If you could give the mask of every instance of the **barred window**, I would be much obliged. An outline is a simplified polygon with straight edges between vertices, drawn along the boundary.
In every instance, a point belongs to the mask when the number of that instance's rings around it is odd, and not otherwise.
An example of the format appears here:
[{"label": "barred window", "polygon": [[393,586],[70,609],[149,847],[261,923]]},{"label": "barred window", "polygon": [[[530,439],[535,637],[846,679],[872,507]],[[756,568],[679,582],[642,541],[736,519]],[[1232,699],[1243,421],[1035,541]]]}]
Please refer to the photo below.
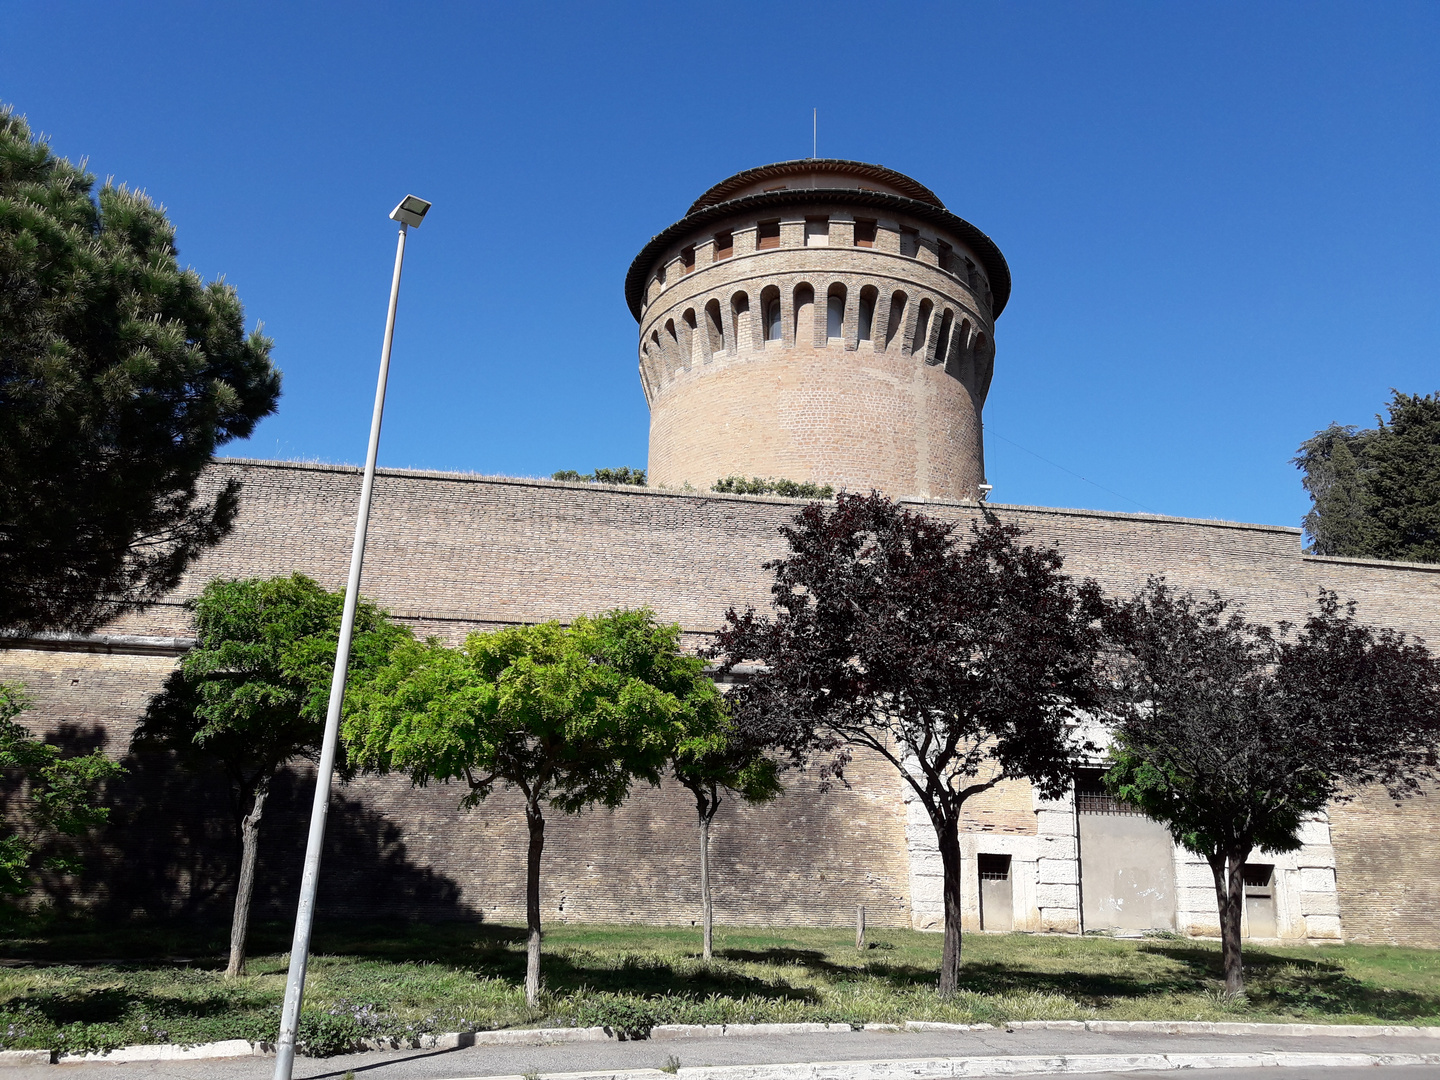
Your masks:
[{"label": "barred window", "polygon": [[1133,815],[1143,814],[1141,810],[1132,804],[1123,802],[1113,796],[1106,788],[1103,781],[1105,771],[1100,769],[1080,769],[1076,771],[1075,788],[1076,805],[1078,813]]},{"label": "barred window", "polygon": [[982,853],[977,855],[978,871],[980,880],[1008,880],[1010,875],[1011,856],[1007,854],[986,854]]}]

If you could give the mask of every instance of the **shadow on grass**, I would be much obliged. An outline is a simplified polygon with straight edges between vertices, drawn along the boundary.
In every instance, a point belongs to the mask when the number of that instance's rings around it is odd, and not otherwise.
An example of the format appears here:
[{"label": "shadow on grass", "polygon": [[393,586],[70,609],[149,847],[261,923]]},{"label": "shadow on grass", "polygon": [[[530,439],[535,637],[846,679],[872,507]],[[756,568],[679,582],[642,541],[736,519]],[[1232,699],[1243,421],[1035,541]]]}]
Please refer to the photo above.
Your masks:
[{"label": "shadow on grass", "polygon": [[[1303,958],[1273,954],[1259,947],[1242,950],[1249,1002],[1265,1011],[1331,1016],[1358,1014],[1389,1020],[1432,1019],[1440,1014],[1440,996],[1375,986],[1350,976],[1341,964],[1329,958]],[[1184,944],[1156,944],[1141,945],[1140,951],[1165,956],[1188,973],[1193,989],[1208,989],[1224,977],[1218,949],[1206,949]]]},{"label": "shadow on grass", "polygon": [[95,1024],[118,1023],[131,1016],[146,1015],[172,1022],[179,1017],[199,1019],[226,1015],[236,1008],[233,1001],[219,994],[196,998],[180,998],[148,994],[129,987],[107,987],[88,991],[50,991],[33,993],[11,999],[6,1005],[7,1009],[20,1008],[43,1017],[58,1027],[70,1024]]},{"label": "shadow on grass", "polygon": [[817,950],[777,947],[762,950],[746,949],[721,949],[716,951],[716,955],[724,959],[740,962],[800,967],[828,974],[853,974],[857,969],[852,965],[842,965],[833,963],[821,952]]},{"label": "shadow on grass", "polygon": [[[860,964],[839,962],[820,949],[776,946],[718,949],[719,964],[707,968],[686,957],[562,942],[546,949],[542,971],[551,991],[562,996],[586,990],[650,998],[752,998],[801,1003],[822,1002],[825,990],[791,985],[812,976],[832,985],[863,979],[879,980],[900,992],[927,990],[935,986],[936,970],[931,964],[866,957]],[[1100,1010],[1168,998],[1202,997],[1219,989],[1222,975],[1219,949],[1181,941],[1151,941],[1136,945],[1131,962],[1110,956],[1114,971],[1087,970],[1087,950],[1080,949],[1067,970],[1038,970],[1020,950],[1013,959],[971,960],[962,967],[960,989],[992,997],[1051,993]],[[330,921],[316,927],[315,953],[348,961],[387,964],[427,964],[519,985],[524,978],[524,931],[522,927],[474,922],[418,923],[399,919],[362,922]],[[10,940],[0,940],[0,963],[98,965],[157,969],[175,965],[214,970],[223,964],[227,937],[224,924],[123,924],[115,926],[55,921],[11,928]],[[1440,994],[1379,986],[1348,974],[1342,963],[1330,957],[1296,957],[1254,948],[1245,951],[1249,1005],[1235,1015],[1364,1016],[1395,1023],[1440,1016]],[[89,1023],[113,1016],[125,1001],[130,1009],[183,1007],[199,1017],[232,1006],[224,996],[201,995],[183,1004],[157,994],[101,988],[94,991],[50,992],[25,998],[47,1014],[67,1008]],[[283,970],[280,958],[291,942],[289,922],[267,921],[252,927],[251,952],[256,968],[273,973]],[[732,964],[758,965],[760,970],[736,971]]]},{"label": "shadow on grass", "polygon": [[[677,970],[674,961],[657,955],[610,954],[592,947],[560,945],[546,950],[541,964],[545,982],[552,992],[567,993],[583,989],[649,997],[673,996],[702,999],[711,995],[811,1002],[821,1000],[816,990],[791,987],[778,972],[774,980],[717,968]],[[339,927],[317,933],[315,952],[372,961],[432,963],[518,984],[524,981],[526,930],[512,926],[481,924],[461,926],[409,925],[368,929]],[[826,962],[822,954],[813,951],[776,949],[752,955],[742,950],[718,953],[724,958],[742,960],[763,956],[766,964],[795,964],[829,974],[845,970]]]},{"label": "shadow on grass", "polygon": [[[812,988],[791,986],[781,978],[770,980],[754,976],[714,969],[705,969],[677,972],[670,964],[660,961],[624,965],[613,967],[578,964],[566,952],[545,957],[543,964],[546,983],[553,991],[568,992],[586,989],[647,997],[672,997],[702,1000],[713,995],[736,999],[749,997],[816,1004],[822,996]],[[517,970],[523,976],[523,961]]]},{"label": "shadow on grass", "polygon": [[[106,927],[79,922],[31,928],[25,937],[0,942],[0,963],[25,966],[113,967],[120,970],[177,967],[216,971],[224,967],[229,929],[222,925],[152,924]],[[360,962],[396,964],[428,964],[520,985],[525,975],[524,928],[491,924],[420,924],[397,921],[338,923],[317,927],[313,943],[314,954]],[[563,995],[584,989],[649,997],[749,997],[810,1003],[821,1000],[815,989],[790,986],[780,971],[770,978],[718,968],[678,967],[664,956],[610,954],[589,948],[559,946],[544,953],[543,978],[552,991]],[[249,948],[252,972],[289,948],[291,927],[284,922],[268,921],[252,925]],[[777,949],[751,955],[739,950],[734,958],[795,966],[829,975],[859,972],[828,963],[818,951]],[[46,994],[56,1002],[71,1001],[76,1008],[104,1011],[105,991]],[[123,1000],[141,1000],[132,989],[123,993]],[[38,1003],[40,997],[25,997],[28,1003]]]}]

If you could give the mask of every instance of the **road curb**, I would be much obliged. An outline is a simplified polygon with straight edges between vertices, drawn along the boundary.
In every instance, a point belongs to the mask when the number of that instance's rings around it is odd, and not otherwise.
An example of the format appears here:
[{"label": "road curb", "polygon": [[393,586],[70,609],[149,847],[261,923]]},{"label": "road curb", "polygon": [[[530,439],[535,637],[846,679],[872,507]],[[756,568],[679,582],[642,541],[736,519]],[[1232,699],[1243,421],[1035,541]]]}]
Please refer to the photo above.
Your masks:
[{"label": "road curb", "polygon": [[[1003,1025],[1004,1030],[1045,1030],[1115,1034],[1210,1034],[1232,1036],[1257,1035],[1291,1037],[1415,1037],[1440,1038],[1440,1026],[1344,1025],[1177,1021],[1016,1021]],[[178,1061],[273,1055],[274,1044],[237,1039],[201,1044],[146,1044],[123,1047],[107,1052],[72,1054],[40,1050],[0,1051],[0,1068],[50,1063]],[[763,1037],[811,1034],[847,1035],[855,1031],[974,1032],[1000,1029],[1000,1025],[910,1021],[900,1024],[865,1024],[860,1030],[847,1023],[812,1023],[689,1025],[655,1025],[648,1036],[656,1042],[703,1038]],[[613,1028],[598,1027],[507,1029],[361,1040],[363,1050],[452,1049],[492,1045],[538,1045],[623,1039]],[[952,1060],[998,1061],[1003,1059],[989,1058]],[[650,1075],[654,1070],[641,1070],[635,1076]],[[992,1075],[983,1072],[953,1075]],[[594,1076],[621,1076],[607,1073]]]},{"label": "road curb", "polygon": [[606,1080],[662,1080],[669,1075],[688,1080],[938,1080],[963,1077],[1020,1076],[1198,1069],[1271,1067],[1302,1068],[1440,1065],[1440,1054],[1343,1054],[1270,1052],[1219,1054],[1130,1054],[995,1056],[717,1066],[679,1066],[674,1074],[657,1069],[614,1070],[496,1076],[453,1077],[449,1080]]},{"label": "road curb", "polygon": [[[1183,1021],[1093,1021],[1021,1021],[1005,1024],[1006,1030],[1060,1030],[1115,1034],[1184,1034],[1261,1035],[1291,1037],[1329,1036],[1334,1037],[1417,1037],[1440,1038],[1440,1026],[1347,1025]],[[941,1025],[930,1025],[926,1028],[916,1027],[913,1021],[905,1025],[912,1030],[938,1029]]]},{"label": "road curb", "polygon": [[758,1024],[741,1024],[699,1025],[656,1025],[651,1029],[649,1038],[658,1041],[697,1038],[732,1037],[760,1037],[805,1034],[852,1034],[856,1029],[848,1023],[792,1023]]}]

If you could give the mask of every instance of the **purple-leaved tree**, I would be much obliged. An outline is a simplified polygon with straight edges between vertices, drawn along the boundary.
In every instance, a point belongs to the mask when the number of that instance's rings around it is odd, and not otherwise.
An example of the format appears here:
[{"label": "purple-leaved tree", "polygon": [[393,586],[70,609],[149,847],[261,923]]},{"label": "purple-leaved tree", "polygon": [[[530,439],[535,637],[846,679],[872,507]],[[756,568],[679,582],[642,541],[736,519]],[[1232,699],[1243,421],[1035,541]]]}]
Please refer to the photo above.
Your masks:
[{"label": "purple-leaved tree", "polygon": [[1106,626],[1118,646],[1112,679],[1119,692],[1108,713],[1115,730],[1106,782],[1113,792],[1167,826],[1179,844],[1208,860],[1213,874],[1221,934],[1225,990],[1231,996],[1242,993],[1241,928],[1244,864],[1254,849],[1284,852],[1299,848],[1301,823],[1332,801],[1348,799],[1363,785],[1381,783],[1398,799],[1421,792],[1436,779],[1436,754],[1440,739],[1440,662],[1421,644],[1396,631],[1365,626],[1333,592],[1321,592],[1314,611],[1298,629],[1283,623],[1276,628],[1248,621],[1233,602],[1213,593],[1203,599],[1175,591],[1156,577],[1129,602],[1113,607]]},{"label": "purple-leaved tree", "polygon": [[1098,586],[1066,577],[1058,550],[1019,543],[1023,530],[989,515],[971,527],[968,543],[960,543],[953,524],[904,510],[879,494],[840,495],[833,505],[812,502],[783,530],[789,554],[765,565],[774,573],[773,615],[730,611],[714,651],[725,672],[748,660],[763,665],[759,674],[731,694],[730,703],[739,724],[774,728],[775,741],[797,759],[816,761],[840,777],[853,748],[864,747],[890,761],[914,790],[933,823],[943,864],[944,940],[938,990],[952,994],[958,983],[961,955],[961,862],[958,832],[964,802],[1006,780],[1026,778],[1044,794],[1058,796],[1071,784],[1079,715],[1100,708],[1106,693],[1096,674],[1103,644],[1098,621],[1104,605]]}]

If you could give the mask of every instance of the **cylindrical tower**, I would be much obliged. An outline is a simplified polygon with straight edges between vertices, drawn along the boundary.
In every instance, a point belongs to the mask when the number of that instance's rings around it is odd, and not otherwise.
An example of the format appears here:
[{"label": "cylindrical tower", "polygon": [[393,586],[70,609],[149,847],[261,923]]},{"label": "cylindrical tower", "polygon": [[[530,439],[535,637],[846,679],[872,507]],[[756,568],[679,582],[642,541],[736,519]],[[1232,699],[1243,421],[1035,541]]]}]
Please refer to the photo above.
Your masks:
[{"label": "cylindrical tower", "polygon": [[640,375],[651,411],[649,483],[707,490],[716,479],[734,475],[810,480],[862,492],[873,487],[892,495],[975,500],[984,481],[981,412],[993,370],[993,326],[1011,291],[1008,267],[998,248],[978,229],[948,211],[932,192],[909,177],[879,166],[840,160],[806,159],[746,170],[710,188],[682,219],[653,238],[634,260],[626,280],[626,299],[640,326]]}]

